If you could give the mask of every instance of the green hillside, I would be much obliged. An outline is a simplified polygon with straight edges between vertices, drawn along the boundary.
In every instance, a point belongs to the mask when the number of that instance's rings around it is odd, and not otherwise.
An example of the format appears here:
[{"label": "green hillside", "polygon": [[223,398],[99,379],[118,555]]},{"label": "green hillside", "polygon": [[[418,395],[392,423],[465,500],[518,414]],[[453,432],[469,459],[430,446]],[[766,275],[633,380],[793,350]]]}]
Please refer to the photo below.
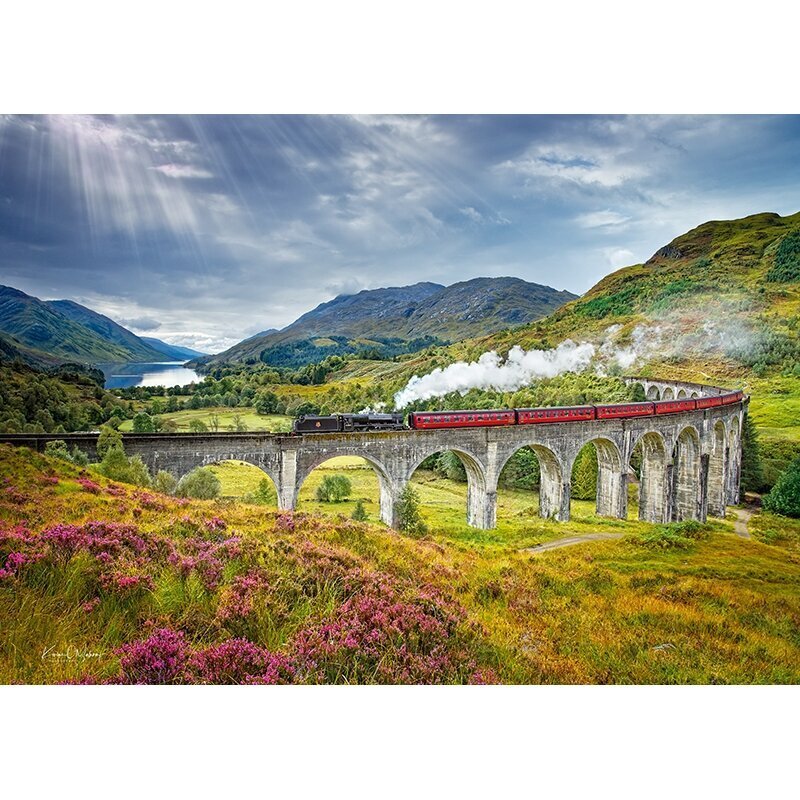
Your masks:
[{"label": "green hillside", "polygon": [[127,360],[146,362],[156,362],[165,360],[166,356],[164,352],[146,343],[130,331],[109,318],[73,301],[67,300],[47,301],[48,306],[68,318],[82,325],[95,333],[106,341],[120,346],[128,352]]},{"label": "green hillside", "polygon": [[125,361],[133,360],[129,349],[122,345],[105,339],[96,332],[73,320],[36,298],[10,287],[0,286],[0,331],[16,338],[25,347],[43,351],[59,360],[95,363]]}]

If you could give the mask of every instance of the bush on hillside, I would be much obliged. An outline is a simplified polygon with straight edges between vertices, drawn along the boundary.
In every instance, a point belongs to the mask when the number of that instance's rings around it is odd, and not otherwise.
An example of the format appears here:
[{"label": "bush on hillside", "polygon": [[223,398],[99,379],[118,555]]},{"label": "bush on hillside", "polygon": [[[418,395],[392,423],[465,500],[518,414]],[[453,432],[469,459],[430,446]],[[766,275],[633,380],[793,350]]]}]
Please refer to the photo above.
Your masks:
[{"label": "bush on hillside", "polygon": [[115,447],[107,451],[103,459],[97,467],[97,471],[109,479],[144,487],[151,487],[152,479],[148,469],[139,455],[128,458],[122,448]]},{"label": "bush on hillside", "polygon": [[180,479],[175,493],[180,497],[199,499],[216,499],[221,493],[221,483],[212,470],[206,467],[197,467]]},{"label": "bush on hillside", "polygon": [[773,265],[767,273],[766,278],[767,282],[791,282],[800,281],[800,229],[790,233],[784,237],[776,250]]},{"label": "bush on hillside", "polygon": [[764,498],[763,505],[766,510],[788,517],[800,517],[800,458],[796,458],[780,477],[775,485]]},{"label": "bush on hillside", "polygon": [[153,488],[158,491],[164,494],[172,494],[175,492],[177,485],[177,479],[169,472],[165,470],[159,470],[156,474],[153,480]]},{"label": "bush on hillside", "polygon": [[353,520],[362,522],[368,520],[368,515],[364,506],[363,500],[359,499],[357,502],[352,514],[351,517]]}]

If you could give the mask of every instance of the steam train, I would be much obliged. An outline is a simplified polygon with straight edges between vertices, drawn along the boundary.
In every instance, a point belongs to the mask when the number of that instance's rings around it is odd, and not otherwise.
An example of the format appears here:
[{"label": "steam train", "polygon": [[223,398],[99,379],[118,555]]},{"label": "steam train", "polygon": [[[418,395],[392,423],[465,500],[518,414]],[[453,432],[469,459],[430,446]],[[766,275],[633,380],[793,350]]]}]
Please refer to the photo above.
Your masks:
[{"label": "steam train", "polygon": [[386,431],[501,426],[632,418],[685,412],[738,403],[745,397],[741,390],[722,394],[694,398],[613,404],[517,409],[498,409],[421,412],[410,412],[406,424],[402,413],[383,414],[371,413],[330,415],[326,416],[304,415],[295,420],[292,433],[305,434]]}]

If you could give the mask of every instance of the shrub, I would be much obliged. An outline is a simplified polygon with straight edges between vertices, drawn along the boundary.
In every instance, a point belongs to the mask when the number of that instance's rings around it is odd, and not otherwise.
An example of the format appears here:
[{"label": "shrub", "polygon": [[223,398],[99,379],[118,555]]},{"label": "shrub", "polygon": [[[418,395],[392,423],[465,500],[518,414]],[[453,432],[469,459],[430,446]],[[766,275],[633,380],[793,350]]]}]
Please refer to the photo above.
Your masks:
[{"label": "shrub", "polygon": [[89,459],[86,453],[75,445],[74,445],[69,455],[69,460],[78,466],[84,467],[89,464]]},{"label": "shrub", "polygon": [[177,496],[182,497],[200,499],[213,499],[219,496],[221,489],[221,483],[213,471],[205,467],[198,467],[182,477],[177,486]]},{"label": "shrub", "polygon": [[427,532],[427,528],[422,519],[419,508],[419,499],[416,490],[408,483],[400,494],[397,507],[398,523],[400,530],[413,535],[422,535]]},{"label": "shrub", "polygon": [[165,470],[159,470],[156,475],[153,481],[153,488],[158,491],[164,494],[173,494],[177,486],[177,480],[171,473]]},{"label": "shrub", "polygon": [[86,466],[88,463],[88,456],[74,444],[72,451],[68,451],[66,442],[62,440],[54,440],[46,443],[44,453],[46,456],[73,463],[79,466]]},{"label": "shrub", "polygon": [[96,469],[102,474],[109,479],[145,487],[150,487],[152,480],[149,471],[140,456],[136,455],[129,459],[121,448],[109,449]]},{"label": "shrub", "polygon": [[342,475],[326,475],[317,490],[316,495],[318,501],[323,502],[340,502],[348,497],[352,490],[352,485],[350,480],[346,477]]},{"label": "shrub", "polygon": [[205,423],[200,420],[196,419],[192,419],[189,423],[189,431],[195,433],[204,433],[209,431],[208,427]]},{"label": "shrub", "polygon": [[766,510],[788,517],[800,517],[800,458],[796,458],[780,476],[776,484],[764,498],[763,505]]},{"label": "shrub", "polygon": [[800,280],[800,229],[786,235],[776,249],[773,265],[767,273],[766,278],[767,282],[792,282]]},{"label": "shrub", "polygon": [[644,534],[639,537],[633,537],[633,541],[649,549],[676,549],[685,550],[691,548],[694,541],[706,538],[708,534],[708,527],[700,522],[692,520],[688,520],[678,523],[673,523],[657,526],[654,531]]},{"label": "shrub", "polygon": [[46,443],[44,453],[46,456],[66,461],[71,460],[65,440],[54,440]]},{"label": "shrub", "polygon": [[98,458],[102,460],[110,450],[115,449],[123,450],[123,445],[121,433],[110,427],[105,425],[100,427],[100,433],[96,447]]},{"label": "shrub", "polygon": [[357,502],[352,514],[352,518],[353,520],[362,522],[368,520],[368,515],[364,507],[363,500],[360,498]]}]

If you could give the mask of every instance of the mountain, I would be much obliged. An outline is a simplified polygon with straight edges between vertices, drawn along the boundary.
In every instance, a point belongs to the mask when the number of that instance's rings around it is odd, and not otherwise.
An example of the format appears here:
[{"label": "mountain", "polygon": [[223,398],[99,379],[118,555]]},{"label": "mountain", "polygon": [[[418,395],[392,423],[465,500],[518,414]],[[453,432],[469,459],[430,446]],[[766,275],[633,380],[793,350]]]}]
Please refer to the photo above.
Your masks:
[{"label": "mountain", "polygon": [[141,336],[138,338],[152,348],[174,360],[178,361],[182,361],[206,355],[200,351],[185,347],[170,344],[154,337],[149,337]]},{"label": "mountain", "polygon": [[223,363],[260,361],[281,366],[294,366],[320,360],[327,355],[349,353],[367,349],[385,356],[411,351],[430,344],[442,344],[526,323],[544,316],[577,296],[567,292],[509,277],[477,278],[447,287],[435,283],[423,282],[408,286],[365,290],[353,295],[341,295],[316,307],[282,330],[252,337],[217,355],[197,360],[196,365],[207,366]]},{"label": "mountain", "polygon": [[135,360],[127,346],[118,342],[107,340],[98,333],[71,318],[49,304],[11,287],[0,286],[0,331],[17,339],[22,346],[44,352],[60,361],[80,361],[89,363],[118,362]]},{"label": "mountain", "polygon": [[73,321],[82,325],[99,336],[104,340],[124,348],[128,355],[124,360],[129,361],[152,362],[164,360],[164,353],[158,349],[151,346],[127,329],[105,316],[71,300],[57,300],[55,301],[46,301],[46,305]]},{"label": "mountain", "polygon": [[8,363],[17,361],[34,368],[42,369],[59,364],[58,359],[40,350],[26,346],[15,337],[0,331],[0,362]]}]

